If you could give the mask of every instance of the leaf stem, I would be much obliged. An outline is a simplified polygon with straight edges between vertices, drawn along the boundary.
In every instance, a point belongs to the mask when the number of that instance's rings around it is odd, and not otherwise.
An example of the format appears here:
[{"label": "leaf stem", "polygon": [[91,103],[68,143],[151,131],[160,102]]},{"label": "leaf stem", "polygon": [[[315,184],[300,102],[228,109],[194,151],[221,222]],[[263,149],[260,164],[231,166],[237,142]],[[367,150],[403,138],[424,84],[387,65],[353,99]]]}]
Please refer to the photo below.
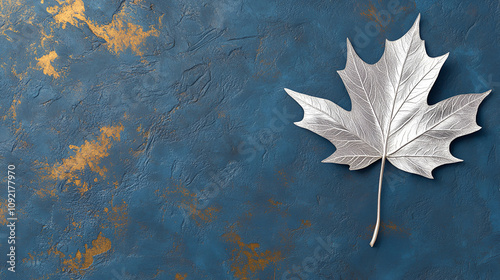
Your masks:
[{"label": "leaf stem", "polygon": [[385,168],[385,158],[386,160],[385,154],[382,158],[381,171],[380,170],[379,182],[378,197],[377,216],[377,220],[372,239],[369,246],[373,247],[376,241],[378,234],[380,226],[380,214],[381,196],[382,184],[384,168]]}]

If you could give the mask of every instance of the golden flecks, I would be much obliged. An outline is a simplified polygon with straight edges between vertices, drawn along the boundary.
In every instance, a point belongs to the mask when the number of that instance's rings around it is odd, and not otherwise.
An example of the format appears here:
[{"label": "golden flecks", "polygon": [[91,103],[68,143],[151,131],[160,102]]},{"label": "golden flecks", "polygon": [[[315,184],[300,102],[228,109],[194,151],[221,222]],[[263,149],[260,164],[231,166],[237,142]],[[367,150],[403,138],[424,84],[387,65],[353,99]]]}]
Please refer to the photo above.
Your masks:
[{"label": "golden flecks", "polygon": [[268,201],[271,205],[276,206],[281,206],[283,203],[272,200],[274,199],[269,199]]},{"label": "golden flecks", "polygon": [[211,222],[212,221],[216,218],[214,214],[220,210],[214,207],[208,207],[204,209],[198,209],[198,204],[196,203],[192,203],[190,204],[181,204],[180,207],[184,209],[189,217],[193,217],[195,218],[195,222],[199,225],[199,221],[207,222]]},{"label": "golden flecks", "polygon": [[[384,32],[389,23],[393,21],[393,20],[391,16],[381,16],[381,13],[373,3],[372,1],[369,1],[369,3],[366,10],[362,11],[360,14],[365,17],[370,21],[375,22],[380,28],[380,32]],[[415,3],[410,3],[409,6],[401,6],[397,5],[396,7],[399,11],[403,11],[412,10],[415,8]],[[381,7],[379,7],[383,10],[385,8]]]},{"label": "golden flecks", "polygon": [[225,118],[226,117],[226,113],[223,111],[219,111],[218,114],[218,118]]},{"label": "golden flecks", "polygon": [[55,51],[51,51],[50,53],[35,59],[38,61],[37,66],[41,69],[42,69],[44,74],[47,75],[51,76],[54,78],[59,78],[59,74],[54,68],[51,63],[58,57],[57,53]]},{"label": "golden flecks", "polygon": [[286,187],[288,187],[290,183],[293,183],[295,179],[294,177],[288,175],[284,170],[285,169],[281,169],[281,170],[276,171],[275,175],[276,175],[279,181],[281,181],[281,184]]},{"label": "golden flecks", "polygon": [[143,55],[142,51],[140,50],[140,46],[148,37],[153,36],[158,37],[159,33],[152,25],[148,31],[143,30],[143,27],[129,22],[129,16],[124,8],[113,16],[112,20],[109,24],[99,25],[86,17],[84,4],[82,0],[66,0],[64,5],[47,8],[48,13],[55,15],[53,17],[57,24],[61,24],[63,29],[69,24],[78,27],[82,22],[86,23],[90,30],[98,37],[105,40],[108,50],[118,54],[129,48],[138,55]]},{"label": "golden flecks", "polygon": [[[256,55],[254,60],[255,62],[259,61],[259,64],[257,64],[257,72],[253,76],[254,78],[267,77],[274,79],[278,78],[281,74],[276,64],[278,59],[279,55],[276,51],[272,51],[264,47],[264,41],[265,37],[261,37],[259,45],[256,51]],[[286,40],[283,44],[286,45]],[[270,56],[274,59],[269,59]]]},{"label": "golden flecks", "polygon": [[175,278],[175,280],[185,280],[187,276],[187,274],[184,274],[176,273]]},{"label": "golden flecks", "polygon": [[159,25],[161,28],[162,24],[162,21],[165,14],[162,14],[158,19]]},{"label": "golden flecks", "polygon": [[7,224],[8,208],[8,200],[6,199],[2,199],[0,202],[0,224],[4,225]]},{"label": "golden flecks", "polygon": [[136,131],[142,136],[142,142],[136,149],[132,149],[130,150],[132,154],[136,157],[140,156],[146,149],[147,147],[148,140],[150,135],[150,131],[149,129],[147,130],[143,128],[141,124],[137,127]]},{"label": "golden flecks", "polygon": [[33,8],[26,5],[25,1],[17,0],[0,0],[0,17],[2,20],[2,24],[0,27],[0,34],[4,35],[11,42],[16,40],[15,37],[11,38],[8,34],[5,33],[6,30],[19,34],[19,32],[12,28],[20,22],[31,24],[34,16]]},{"label": "golden flecks", "polygon": [[[391,233],[407,235],[411,235],[411,232],[406,228],[399,226],[395,224],[391,221],[387,223],[381,222],[380,225],[380,232]],[[371,225],[366,228],[367,230],[365,237],[367,239],[371,238],[372,233],[375,228],[375,225]]]},{"label": "golden flecks", "polygon": [[78,249],[73,258],[70,254],[68,258],[61,252],[54,247],[53,247],[48,251],[48,255],[53,254],[58,256],[63,259],[63,263],[66,268],[72,270],[84,270],[88,268],[93,264],[95,256],[105,253],[111,249],[111,241],[100,233],[99,233],[98,237],[90,243],[92,245],[89,249],[87,244],[85,244],[85,252],[81,253]]},{"label": "golden flecks", "polygon": [[257,243],[250,243],[248,244],[243,242],[241,237],[233,231],[230,231],[222,236],[230,242],[236,244],[236,246],[232,251],[232,260],[231,269],[235,278],[242,280],[255,279],[255,272],[262,271],[273,262],[275,264],[283,259],[280,251],[271,251],[267,250],[263,251],[259,249],[260,245]]},{"label": "golden flecks", "polygon": [[384,27],[381,20],[378,15],[380,15],[379,14],[376,7],[372,4],[374,3],[369,3],[368,8],[366,11],[361,12],[361,15],[365,16],[368,20],[376,22],[381,28]]},{"label": "golden flecks", "polygon": [[11,72],[14,76],[20,80],[24,79],[23,78],[27,73],[28,72],[21,73],[17,73],[17,71],[15,67],[16,67],[16,64],[13,64],[11,68]]},{"label": "golden flecks", "polygon": [[55,190],[54,188],[48,189],[41,188],[36,191],[36,193],[39,197],[44,198],[46,196],[55,197],[56,195]]},{"label": "golden flecks", "polygon": [[98,173],[101,177],[105,177],[106,168],[99,166],[100,161],[109,155],[108,150],[112,145],[112,140],[120,141],[120,134],[124,129],[123,125],[118,126],[101,127],[101,134],[98,140],[87,141],[81,146],[69,145],[69,148],[75,152],[75,155],[65,159],[63,159],[62,163],[55,163],[48,178],[55,180],[68,180],[76,184],[78,180],[76,173],[82,171],[87,167],[94,172]]},{"label": "golden flecks", "polygon": [[301,225],[307,227],[311,227],[311,222],[308,220],[301,220]]},{"label": "golden flecks", "polygon": [[180,181],[176,182],[174,181],[171,186],[162,191],[158,190],[156,192],[159,196],[163,198],[167,201],[171,201],[174,198],[176,202],[176,206],[185,211],[185,215],[189,217],[194,220],[197,225],[201,225],[201,223],[208,223],[214,221],[216,218],[216,213],[221,210],[212,206],[208,207],[204,206],[205,207],[200,206],[196,193],[192,192],[185,186]]},{"label": "golden flecks", "polygon": [[[20,50],[22,55],[25,59],[16,59],[20,66],[12,65],[12,73],[21,80],[25,77],[30,69],[42,69],[46,75],[50,75],[54,78],[60,77],[60,73],[56,72],[52,66],[50,58],[52,54],[50,53],[45,56],[38,58],[36,56],[48,53],[49,49],[45,48],[46,42],[54,37],[51,32],[47,35],[45,26],[39,20],[35,20],[38,16],[33,5],[28,5],[28,1],[24,0],[0,0],[0,17],[2,21],[0,28],[0,35],[3,35],[8,41],[12,43],[12,47]],[[42,61],[38,61],[36,68],[32,65],[32,58],[39,60],[42,59]]]},{"label": "golden flecks", "polygon": [[10,107],[6,115],[3,116],[4,121],[5,120],[9,114],[15,121],[17,117],[17,111],[16,113],[17,106],[21,104],[21,96],[17,97],[19,98],[14,97]]},{"label": "golden flecks", "polygon": [[153,36],[158,37],[159,33],[152,25],[148,31],[144,31],[142,27],[138,25],[129,22],[125,22],[123,18],[119,19],[114,18],[110,24],[100,26],[89,21],[87,23],[92,32],[98,37],[103,38],[107,43],[107,48],[117,54],[122,52],[129,48],[138,55],[142,55],[143,54],[139,47],[148,37]]},{"label": "golden flecks", "polygon": [[128,204],[124,201],[116,204],[112,201],[114,200],[114,196],[112,196],[109,206],[103,208],[102,216],[105,218],[105,222],[101,224],[101,228],[105,229],[110,228],[114,228],[115,237],[124,237],[125,230],[127,229],[126,225],[128,224]]},{"label": "golden flecks", "polygon": [[269,199],[268,200],[268,204],[265,204],[263,208],[264,208],[266,213],[269,212],[276,212],[280,214],[280,215],[284,217],[289,216],[288,209],[289,207],[283,204],[282,202],[276,201],[271,198]]},{"label": "golden flecks", "polygon": [[303,230],[307,228],[311,227],[312,224],[311,223],[309,220],[301,220],[301,224],[298,228],[292,229],[291,228],[289,232],[291,233]]},{"label": "golden flecks", "polygon": [[65,29],[67,23],[72,25],[78,27],[80,21],[85,21],[85,9],[84,4],[82,0],[66,0],[66,5],[60,6],[47,7],[47,12],[54,15],[53,17],[57,24],[62,24],[62,29]]},{"label": "golden flecks", "polygon": [[116,206],[111,203],[111,209],[105,208],[105,212],[107,213],[107,217],[108,221],[112,222],[115,229],[117,229],[126,225],[128,221],[128,204],[124,201],[122,201],[122,203]]},{"label": "golden flecks", "polygon": [[[122,124],[115,126],[105,126],[100,129],[101,134],[96,140],[86,141],[82,146],[69,145],[75,154],[58,162],[51,166],[46,163],[35,162],[36,165],[41,165],[42,179],[54,181],[57,180],[66,180],[67,184],[71,183],[77,186],[79,191],[83,196],[91,187],[88,183],[83,181],[80,177],[87,168],[105,178],[107,170],[105,166],[100,166],[101,160],[109,155],[108,151],[112,146],[113,141],[120,141],[120,134],[124,128]],[[43,197],[47,193],[54,194],[54,188],[47,190],[40,189],[36,192]]]},{"label": "golden flecks", "polygon": [[[82,186],[82,187],[77,188],[80,193],[82,196],[91,188],[88,183],[84,182]],[[79,186],[79,184],[76,185]]]}]

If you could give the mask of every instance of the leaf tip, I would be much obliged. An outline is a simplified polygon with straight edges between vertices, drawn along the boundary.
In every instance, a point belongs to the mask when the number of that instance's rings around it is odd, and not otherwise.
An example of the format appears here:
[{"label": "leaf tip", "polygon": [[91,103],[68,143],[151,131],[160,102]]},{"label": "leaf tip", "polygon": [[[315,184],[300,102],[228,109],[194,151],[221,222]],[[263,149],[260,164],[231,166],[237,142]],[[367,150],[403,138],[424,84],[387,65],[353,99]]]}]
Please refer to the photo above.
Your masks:
[{"label": "leaf tip", "polygon": [[[420,21],[421,17],[420,13],[419,13],[414,23],[410,29],[407,34],[413,34],[417,33],[418,38],[420,38],[419,29],[420,31]],[[414,36],[412,35],[411,35],[409,36]]]},{"label": "leaf tip", "polygon": [[423,171],[425,172],[418,174],[426,178],[430,179],[434,179],[433,175],[432,174],[432,170],[428,171]]},{"label": "leaf tip", "polygon": [[293,98],[296,93],[296,92],[287,88],[284,88],[285,92],[290,96]]},{"label": "leaf tip", "polygon": [[478,94],[479,97],[477,98],[480,100],[480,104],[492,91],[492,89],[488,90],[488,91]]},{"label": "leaf tip", "polygon": [[417,17],[411,29],[416,28],[418,29],[420,24],[421,16],[420,12],[417,16]]},{"label": "leaf tip", "polygon": [[353,49],[353,47],[351,41],[350,42],[349,38],[346,39],[347,51],[348,56]]}]

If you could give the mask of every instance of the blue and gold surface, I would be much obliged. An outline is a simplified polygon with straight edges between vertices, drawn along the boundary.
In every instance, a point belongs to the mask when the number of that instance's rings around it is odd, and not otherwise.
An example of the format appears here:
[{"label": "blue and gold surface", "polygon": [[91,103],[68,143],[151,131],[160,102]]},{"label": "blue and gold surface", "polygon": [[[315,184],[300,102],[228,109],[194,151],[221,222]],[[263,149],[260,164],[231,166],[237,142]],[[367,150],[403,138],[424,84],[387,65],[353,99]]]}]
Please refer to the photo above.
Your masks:
[{"label": "blue and gold surface", "polygon": [[[499,113],[500,63],[500,5],[498,1],[406,1],[400,0],[322,1],[219,0],[215,1],[105,0],[1,0],[0,5],[0,168],[0,227],[1,279],[295,279],[498,279],[500,275],[500,151],[496,148],[500,135]],[[380,163],[354,173],[345,166],[319,163],[336,149],[326,140],[292,124],[302,118],[302,110],[282,89],[286,87],[334,101],[348,110],[351,101],[336,71],[344,68],[347,36],[362,59],[373,64],[382,55],[385,39],[396,40],[408,30],[419,12],[422,16],[421,34],[430,57],[451,52],[428,99],[431,104],[458,94],[494,90],[479,107],[478,122],[483,130],[453,141],[451,152],[465,162],[437,168],[434,181],[386,166],[382,200],[382,227],[375,249],[368,246],[376,218],[377,187]],[[7,165],[16,165],[16,273],[7,270]]]}]

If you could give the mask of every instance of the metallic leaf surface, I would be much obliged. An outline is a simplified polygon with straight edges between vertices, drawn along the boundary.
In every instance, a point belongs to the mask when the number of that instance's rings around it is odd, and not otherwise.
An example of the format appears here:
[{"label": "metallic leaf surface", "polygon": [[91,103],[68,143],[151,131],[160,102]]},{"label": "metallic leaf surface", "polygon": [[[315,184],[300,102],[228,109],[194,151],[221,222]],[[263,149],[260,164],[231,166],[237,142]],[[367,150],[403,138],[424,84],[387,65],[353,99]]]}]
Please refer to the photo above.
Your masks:
[{"label": "metallic leaf surface", "polygon": [[424,43],[419,34],[420,14],[410,29],[403,37],[395,41],[386,41],[386,47],[380,60],[374,64],[367,64],[356,54],[349,40],[347,40],[347,60],[345,69],[338,71],[351,99],[352,107],[351,111],[347,111],[328,100],[310,96],[286,89],[287,93],[300,104],[304,111],[304,118],[295,125],[309,130],[329,140],[336,147],[336,151],[322,162],[344,164],[349,165],[350,170],[362,169],[382,158],[379,182],[377,221],[370,247],[375,245],[380,225],[380,204],[382,180],[386,159],[399,169],[433,179],[432,170],[441,165],[462,161],[450,153],[449,146],[455,138],[472,133],[480,129],[475,120],[478,107],[491,90],[480,94],[465,94],[452,97],[433,105],[428,105],[427,97],[446,59],[448,54],[437,57],[429,57],[426,52]]},{"label": "metallic leaf surface", "polygon": [[419,35],[419,16],[409,31],[401,38],[395,41],[386,41],[385,52],[376,64],[368,64],[358,57],[348,39],[346,68],[338,72],[344,83],[352,102],[352,111],[346,111],[331,101],[302,94],[285,88],[287,93],[301,105],[304,110],[304,118],[295,124],[314,132],[327,139],[335,145],[337,150],[322,162],[346,164],[353,170],[361,169],[384,157],[399,169],[433,179],[431,171],[440,165],[462,161],[451,155],[449,145],[455,138],[474,132],[480,129],[475,120],[477,109],[482,100],[488,95],[490,91],[479,94],[467,94],[455,96],[431,106],[427,105],[427,97],[448,54],[432,58],[426,54],[424,42]]}]

